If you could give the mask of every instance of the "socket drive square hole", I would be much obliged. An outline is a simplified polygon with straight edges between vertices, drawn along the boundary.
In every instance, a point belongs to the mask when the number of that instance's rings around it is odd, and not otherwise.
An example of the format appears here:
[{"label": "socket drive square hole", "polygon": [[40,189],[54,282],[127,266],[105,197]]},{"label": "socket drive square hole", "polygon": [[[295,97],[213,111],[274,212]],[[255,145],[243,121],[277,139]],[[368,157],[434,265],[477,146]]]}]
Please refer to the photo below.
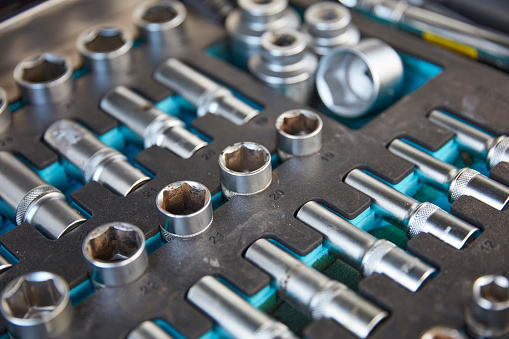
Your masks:
[{"label": "socket drive square hole", "polygon": [[87,237],[84,249],[85,254],[90,258],[95,261],[110,263],[122,261],[134,256],[140,249],[144,243],[144,239],[136,229],[120,223],[114,223],[106,226],[97,228]]},{"label": "socket drive square hole", "polygon": [[490,281],[483,285],[478,286],[480,287],[479,293],[480,297],[488,301],[488,302],[496,304],[501,303],[505,303],[509,302],[509,286],[506,279],[500,279],[496,277]]},{"label": "socket drive square hole", "polygon": [[58,55],[49,53],[45,53],[33,59],[24,61],[20,64],[21,78],[23,80],[30,83],[44,83],[56,80],[67,73],[68,69],[64,58]]},{"label": "socket drive square hole", "polygon": [[234,172],[245,173],[253,172],[263,167],[268,162],[270,162],[270,155],[262,148],[255,144],[241,144],[232,146],[229,150],[223,153],[225,167]]},{"label": "socket drive square hole", "polygon": [[178,13],[176,9],[169,5],[164,5],[156,5],[152,7],[146,9],[142,16],[145,21],[152,23],[163,23],[168,22],[172,20],[177,17]]},{"label": "socket drive square hole", "polygon": [[197,186],[193,186],[186,182],[182,182],[176,185],[168,187],[162,191],[162,199],[158,203],[161,209],[175,215],[189,215],[199,211],[207,204],[207,192],[204,188]]},{"label": "socket drive square hole", "polygon": [[304,136],[313,133],[319,127],[320,123],[316,115],[313,115],[305,111],[298,110],[285,113],[282,120],[278,119],[276,127],[282,131],[288,134],[295,136]]},{"label": "socket drive square hole", "polygon": [[126,41],[121,30],[115,27],[101,27],[91,31],[90,33],[83,38],[85,47],[92,52],[99,53],[106,53],[114,51],[119,49],[125,45]]}]

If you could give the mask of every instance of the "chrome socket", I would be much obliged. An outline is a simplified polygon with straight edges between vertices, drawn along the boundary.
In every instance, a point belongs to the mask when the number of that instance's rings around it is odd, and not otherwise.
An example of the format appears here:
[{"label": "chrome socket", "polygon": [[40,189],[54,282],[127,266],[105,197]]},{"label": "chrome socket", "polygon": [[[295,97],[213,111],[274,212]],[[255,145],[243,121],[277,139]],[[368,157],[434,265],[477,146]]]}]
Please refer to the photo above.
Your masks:
[{"label": "chrome socket", "polygon": [[210,317],[233,338],[243,339],[248,338],[297,339],[287,326],[273,319],[253,306],[215,278],[211,276],[204,276],[193,285],[188,291],[187,298],[190,301],[204,312]]},{"label": "chrome socket", "polygon": [[71,60],[67,57],[59,54],[51,53],[44,53],[28,57],[18,63],[14,70],[13,77],[19,88],[22,96],[24,98],[33,105],[48,105],[70,100],[74,87],[74,82],[72,64]]},{"label": "chrome socket", "polygon": [[318,152],[322,146],[322,131],[323,123],[319,115],[309,110],[297,109],[293,109],[285,112],[278,116],[275,123],[277,134],[277,140],[278,154],[281,160],[284,161],[292,157],[296,157],[307,156]]},{"label": "chrome socket", "polygon": [[383,274],[412,292],[417,291],[421,286],[436,270],[419,259],[409,254],[389,241],[382,239],[380,240],[338,216],[316,202],[312,201],[303,205],[296,215],[297,219],[319,232],[323,235],[328,249],[336,256],[358,270],[365,276],[375,273]]},{"label": "chrome socket", "polygon": [[307,8],[304,14],[304,19],[303,32],[305,32],[308,38],[308,44],[312,51],[319,56],[324,56],[330,53],[331,50],[341,45],[354,46],[360,41],[360,33],[357,27],[351,21],[351,15],[349,10],[338,3],[327,1],[312,4]]},{"label": "chrome socket", "polygon": [[318,64],[317,57],[307,50],[307,42],[304,34],[295,29],[287,28],[283,28],[276,30],[267,32],[262,35],[261,40],[261,47],[258,53],[254,55],[249,59],[248,64],[249,71],[257,78],[271,87],[281,92],[286,96],[300,103],[309,103],[313,97],[315,80],[314,75]]},{"label": "chrome socket", "polygon": [[443,127],[452,131],[456,136],[456,140],[460,148],[472,154],[486,159],[487,165],[489,169],[494,167],[501,162],[509,162],[509,138],[503,135],[495,138],[490,135],[455,118],[434,109],[429,115],[429,119],[433,122]]},{"label": "chrome socket", "polygon": [[77,40],[76,46],[83,59],[85,66],[90,68],[95,73],[101,75],[104,73],[113,73],[128,68],[131,63],[131,51],[133,44],[133,38],[131,33],[122,27],[107,25],[100,25],[88,29],[79,36]]},{"label": "chrome socket", "polygon": [[226,148],[222,151],[219,157],[220,174],[222,191],[224,196],[228,199],[237,195],[250,195],[258,193],[266,189],[272,183],[272,176],[271,153],[263,146],[253,142],[240,142]]},{"label": "chrome socket", "polygon": [[316,76],[316,84],[319,96],[327,108],[338,116],[346,118],[357,118],[365,115],[377,108],[383,107],[393,101],[402,88],[404,68],[401,59],[395,50],[384,42],[377,39],[365,39],[353,47],[346,46],[334,49],[331,53],[321,59]]},{"label": "chrome socket", "polygon": [[161,111],[155,107],[150,102],[134,92],[122,86],[118,86],[113,89],[104,96],[100,103],[101,108],[125,125],[140,137],[143,138],[145,148],[153,146],[157,146],[168,149],[182,158],[187,159],[191,157],[196,151],[209,144],[197,136],[185,129],[185,123],[179,119],[171,116]]},{"label": "chrome socket", "polygon": [[357,336],[363,338],[367,337],[372,330],[380,321],[388,316],[387,312],[358,295],[343,284],[331,279],[309,267],[283,250],[272,244],[267,239],[259,239],[247,249],[245,257],[254,264],[269,275],[275,282],[278,294],[287,302],[314,320],[322,318],[328,318],[335,321]]},{"label": "chrome socket", "polygon": [[496,337],[500,337],[509,333],[509,281],[506,277],[493,275],[487,275],[479,278],[473,283],[472,296],[466,314],[467,332],[472,336],[477,338]]},{"label": "chrome socket", "polygon": [[0,253],[0,274],[6,271],[12,267],[13,267],[13,264],[6,258],[2,255]]},{"label": "chrome socket", "polygon": [[148,267],[148,256],[145,244],[145,237],[142,231],[137,227],[131,224],[123,222],[115,222],[99,226],[89,233],[83,242],[82,249],[83,254],[88,263],[90,276],[92,280],[97,287],[115,287],[130,283],[136,280],[142,276]]},{"label": "chrome socket", "polygon": [[192,181],[178,181],[163,188],[158,194],[156,198],[156,205],[158,210],[160,229],[162,234],[166,241],[170,241],[174,237],[178,237],[182,238],[191,237],[201,234],[211,225],[213,218],[213,213],[211,201],[211,194],[207,187],[200,183]]},{"label": "chrome socket", "polygon": [[69,286],[63,278],[53,273],[39,271],[27,274],[11,281],[2,291],[0,309],[3,316],[8,324],[8,330],[10,335],[15,338],[28,338],[55,339],[64,337],[71,323],[73,314],[73,308],[70,301],[69,290]]},{"label": "chrome socket", "polygon": [[440,326],[436,327],[434,327],[426,331],[420,338],[421,339],[468,339],[465,335],[458,330],[456,329]]},{"label": "chrome socket", "polygon": [[92,133],[77,123],[71,120],[63,119],[55,122],[47,129],[44,135],[44,140],[54,149],[82,172],[84,183],[95,181],[111,190],[115,193],[125,196],[133,191],[150,179],[149,177],[129,163],[124,155],[105,145]]},{"label": "chrome socket", "polygon": [[7,95],[6,91],[2,88],[0,86],[0,133],[7,129],[10,125],[12,118],[12,114],[9,108],[8,98]]},{"label": "chrome socket", "polygon": [[477,228],[462,220],[450,214],[433,204],[426,202],[421,203],[414,199],[401,193],[388,185],[357,169],[350,172],[345,179],[345,183],[369,196],[377,214],[388,221],[406,229],[407,236],[411,238],[421,233],[428,233],[432,235],[455,248],[460,249],[472,240],[479,231]]},{"label": "chrome socket", "polygon": [[462,196],[470,196],[498,210],[502,210],[509,200],[509,188],[497,182],[486,177],[473,169],[467,168],[459,169],[428,154],[400,140],[393,140],[389,146],[389,150],[393,153],[414,164],[421,175],[422,180],[440,190],[448,193],[449,201],[453,202]]},{"label": "chrome socket", "polygon": [[173,339],[168,334],[152,321],[144,321],[133,329],[129,333],[125,339]]},{"label": "chrome socket", "polygon": [[56,188],[48,184],[44,181],[34,172],[23,163],[10,153],[2,151],[0,154],[0,187],[0,197],[9,207],[11,211],[15,211],[14,220],[17,226],[24,222],[26,222],[37,229],[47,237],[51,239],[58,239],[87,220],[68,204],[63,193]]},{"label": "chrome socket", "polygon": [[288,0],[270,0],[266,1],[248,0],[238,0],[238,8],[231,12],[226,19],[225,24],[230,40],[230,48],[233,62],[239,67],[246,68],[249,58],[259,52],[261,44],[261,36],[266,32],[283,28],[298,29],[301,23],[300,17],[296,11],[288,6]]},{"label": "chrome socket", "polygon": [[253,108],[234,96],[231,91],[206,77],[183,63],[177,59],[170,58],[157,67],[154,73],[154,79],[163,85],[173,90],[197,107],[197,115],[200,117],[208,113],[216,114],[237,125],[242,125],[246,123],[254,117],[259,114],[259,111]]}]

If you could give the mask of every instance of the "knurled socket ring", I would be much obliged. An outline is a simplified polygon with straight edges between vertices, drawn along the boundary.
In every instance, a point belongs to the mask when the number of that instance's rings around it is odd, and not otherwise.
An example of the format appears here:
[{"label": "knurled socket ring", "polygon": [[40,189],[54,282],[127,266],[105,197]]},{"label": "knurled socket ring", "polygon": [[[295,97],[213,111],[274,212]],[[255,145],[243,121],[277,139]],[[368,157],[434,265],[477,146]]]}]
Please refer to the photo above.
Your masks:
[{"label": "knurled socket ring", "polygon": [[456,201],[460,197],[464,195],[467,188],[469,184],[476,176],[480,174],[479,172],[470,168],[464,168],[459,171],[455,178],[452,181],[449,188],[449,199],[451,202]]},{"label": "knurled socket ring", "polygon": [[412,238],[421,233],[425,231],[426,223],[433,214],[441,208],[435,205],[428,202],[423,202],[418,206],[416,210],[409,219],[407,229],[407,235]]},{"label": "knurled socket ring", "polygon": [[46,195],[53,193],[59,195],[65,200],[65,197],[60,190],[50,185],[42,185],[36,187],[28,192],[22,199],[18,205],[16,211],[15,215],[16,225],[20,225],[25,219],[27,213],[36,203],[40,198]]},{"label": "knurled socket ring", "polygon": [[381,239],[376,242],[368,251],[363,258],[361,265],[361,271],[364,276],[370,275],[377,271],[378,268],[380,268],[380,263],[385,255],[397,246],[388,241]]},{"label": "knurled socket ring", "polygon": [[504,160],[509,149],[509,138],[505,136],[499,136],[495,141],[494,146],[490,150],[487,157],[488,159],[488,165],[490,169],[494,167]]},{"label": "knurled socket ring", "polygon": [[178,119],[175,119],[168,116],[159,116],[149,124],[145,130],[143,135],[144,145],[145,148],[148,148],[154,145],[160,146],[158,142],[158,138],[166,131],[176,126],[186,126],[183,122]]},{"label": "knurled socket ring", "polygon": [[101,167],[108,162],[113,159],[123,159],[127,161],[127,158],[122,154],[110,148],[103,148],[98,151],[89,158],[84,166],[83,171],[83,178],[86,183],[90,182],[97,176],[96,174]]}]

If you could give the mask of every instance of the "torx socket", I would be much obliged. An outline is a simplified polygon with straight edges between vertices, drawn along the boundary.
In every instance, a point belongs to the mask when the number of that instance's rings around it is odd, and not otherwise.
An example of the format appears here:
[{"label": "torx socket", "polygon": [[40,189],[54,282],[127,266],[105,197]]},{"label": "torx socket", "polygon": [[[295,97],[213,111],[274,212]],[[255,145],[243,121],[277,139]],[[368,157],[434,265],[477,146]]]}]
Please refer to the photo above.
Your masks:
[{"label": "torx socket", "polygon": [[472,290],[472,295],[465,315],[467,327],[467,333],[474,338],[489,338],[494,337],[499,338],[506,337],[509,332],[509,279],[503,276],[491,275],[487,275],[479,278],[474,282]]},{"label": "torx socket", "polygon": [[85,221],[86,219],[67,203],[66,198],[63,193],[56,188],[48,184],[44,181],[34,172],[14,156],[10,153],[2,151],[0,157],[0,197],[15,214],[15,221],[16,225],[26,222],[37,229],[46,236],[51,239],[58,239]]},{"label": "torx socket", "polygon": [[84,183],[95,181],[111,190],[115,193],[125,196],[136,189],[150,179],[149,177],[129,163],[124,155],[113,149],[105,145],[92,133],[77,123],[71,120],[63,119],[55,122],[47,129],[44,135],[44,140],[54,149],[82,172]]},{"label": "torx socket", "polygon": [[164,85],[175,91],[191,103],[197,107],[197,115],[200,117],[210,113],[218,115],[237,125],[242,125],[246,123],[254,117],[260,112],[239,99],[235,97],[231,91],[213,81],[177,59],[170,58],[157,67],[154,73],[154,79]]},{"label": "torx socket", "polygon": [[95,285],[99,287],[113,287],[127,284],[136,280],[145,272],[148,266],[148,256],[145,244],[145,237],[142,231],[137,227],[131,224],[123,222],[114,222],[97,227],[84,238],[82,246],[82,251],[84,256],[88,263],[90,276]]},{"label": "torx socket", "polygon": [[12,114],[9,108],[8,98],[7,95],[6,91],[2,88],[0,86],[0,133],[6,130],[10,125],[12,118]]},{"label": "torx socket", "polygon": [[281,160],[284,161],[292,157],[298,157],[307,156],[318,152],[322,146],[322,131],[323,123],[319,115],[309,110],[297,109],[293,109],[285,112],[278,116],[275,123],[277,134],[277,140],[278,154]]},{"label": "torx socket", "polygon": [[361,272],[365,276],[377,273],[385,275],[397,283],[413,292],[417,291],[420,287],[436,270],[432,267],[406,252],[388,240],[377,238],[348,222],[314,201],[310,201],[302,206],[295,217],[322,234],[326,242],[326,247],[336,256]]},{"label": "torx socket", "polygon": [[328,318],[335,321],[357,336],[363,338],[367,337],[377,324],[388,316],[387,312],[360,296],[343,284],[332,280],[315,270],[309,267],[291,255],[265,239],[259,239],[249,247],[245,254],[246,258],[268,274],[275,282],[278,294],[286,301],[313,319]]},{"label": "torx socket", "polygon": [[143,322],[130,331],[126,338],[127,339],[171,339],[173,338],[164,331],[156,324],[152,321],[148,320]]},{"label": "torx socket", "polygon": [[30,273],[22,276],[9,282],[3,290],[0,299],[0,310],[8,325],[8,330],[11,337],[18,339],[30,338],[47,339],[53,339],[68,338],[69,334],[67,331],[72,321],[73,309],[70,299],[69,290],[69,286],[63,278],[55,274],[48,272],[39,271]]},{"label": "torx socket", "polygon": [[19,63],[18,63],[14,70],[13,76],[20,90],[22,97],[30,103],[34,105],[49,105],[70,100],[74,87],[74,82],[72,64],[71,60],[66,56],[54,53],[43,53],[27,57]]},{"label": "torx socket", "polygon": [[180,181],[171,184],[163,188],[158,194],[156,198],[156,205],[158,210],[160,229],[162,234],[167,242],[174,237],[179,237],[183,238],[196,236],[202,233],[211,225],[213,218],[213,213],[211,201],[211,194],[207,187],[200,183],[192,181]]},{"label": "torx socket", "polygon": [[131,62],[131,51],[133,44],[133,38],[131,33],[126,29],[120,26],[104,25],[100,25],[88,29],[79,36],[76,44],[77,48],[83,59],[85,66],[89,68],[95,73],[99,74],[116,72],[128,68]]},{"label": "torx socket", "polygon": [[233,338],[244,339],[256,339],[260,338],[273,339],[296,339],[297,337],[291,332],[287,326],[273,319],[261,311],[254,307],[222,283],[212,276],[204,276],[193,285],[189,290],[186,298],[203,311],[210,317]]},{"label": "torx socket", "polygon": [[143,139],[145,148],[155,145],[170,150],[182,158],[188,159],[199,149],[209,144],[197,136],[185,129],[185,123],[179,119],[166,114],[155,107],[150,102],[134,92],[122,86],[118,86],[113,89],[104,96],[100,103],[101,108],[132,130],[136,134]]},{"label": "torx socket", "polygon": [[225,148],[219,156],[219,161],[221,184],[223,195],[228,199],[237,195],[250,195],[258,193],[266,189],[272,183],[272,169],[270,152],[262,145],[252,142],[241,142]]},{"label": "torx socket", "polygon": [[456,140],[460,148],[472,154],[486,159],[487,165],[489,169],[494,167],[501,162],[509,162],[509,138],[504,135],[498,137],[494,137],[468,124],[434,109],[429,115],[429,119],[433,122],[452,131],[456,136]]},{"label": "torx socket", "polygon": [[388,147],[391,152],[414,164],[418,171],[422,180],[438,189],[447,193],[450,203],[462,196],[470,196],[498,210],[502,210],[509,200],[509,188],[497,182],[486,177],[473,169],[467,168],[459,169],[424,152],[400,140],[395,139]]},{"label": "torx socket", "polygon": [[363,172],[361,170],[355,169],[350,172],[345,179],[345,183],[360,191],[370,197],[372,203],[377,207],[375,210],[381,217],[405,229],[408,237],[411,238],[420,233],[428,233],[432,235],[455,248],[460,249],[471,240],[479,230],[475,227],[464,221],[448,213],[437,206],[428,202],[420,202],[400,192],[386,184]]}]

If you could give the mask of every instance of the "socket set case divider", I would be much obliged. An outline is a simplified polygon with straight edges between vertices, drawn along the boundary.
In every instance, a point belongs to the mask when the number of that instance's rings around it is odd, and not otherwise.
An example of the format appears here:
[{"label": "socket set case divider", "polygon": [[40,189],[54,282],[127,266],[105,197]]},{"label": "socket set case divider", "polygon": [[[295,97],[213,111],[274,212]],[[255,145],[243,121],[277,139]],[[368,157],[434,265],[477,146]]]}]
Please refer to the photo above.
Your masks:
[{"label": "socket set case divider", "polygon": [[[283,112],[295,108],[308,108],[286,98],[228,62],[221,53],[227,37],[223,27],[206,20],[189,11],[185,24],[189,41],[179,49],[165,51],[159,62],[172,55],[227,87],[251,104],[259,106],[262,113],[241,127],[213,114],[194,119],[194,109],[181,98],[151,79],[157,63],[150,59],[143,43],[135,43],[132,66],[121,76],[98,80],[91,72],[75,71],[76,87],[72,100],[68,105],[38,108],[14,102],[10,107],[14,110],[10,127],[0,135],[0,149],[16,154],[45,180],[61,190],[89,219],[82,225],[58,240],[50,240],[26,223],[15,227],[6,207],[2,205],[2,253],[15,265],[0,275],[0,290],[13,279],[28,272],[44,270],[61,275],[69,283],[75,311],[71,328],[72,338],[124,338],[133,327],[146,320],[154,319],[174,337],[213,338],[222,335],[212,321],[185,299],[186,292],[200,277],[210,274],[219,278],[254,304],[268,311],[306,338],[356,338],[331,320],[308,321],[284,304],[280,305],[267,275],[243,258],[244,251],[256,240],[262,237],[271,239],[303,260],[345,283],[390,313],[389,317],[376,327],[368,338],[417,338],[429,328],[440,325],[464,329],[464,313],[474,280],[485,274],[509,275],[509,215],[507,210],[499,211],[469,197],[462,197],[450,205],[444,196],[421,183],[411,164],[389,152],[386,147],[395,138],[407,139],[450,163],[470,165],[503,184],[509,185],[509,164],[501,163],[489,172],[477,159],[462,159],[452,133],[430,122],[425,116],[433,109],[444,109],[495,135],[509,134],[509,77],[505,74],[451,53],[356,13],[351,14],[363,36],[379,38],[394,47],[403,57],[406,72],[404,96],[389,107],[351,129],[317,103],[311,109],[324,112],[323,148],[316,155],[279,162],[278,155],[273,156],[273,178],[271,186],[259,194],[222,200],[217,157],[226,146],[242,141],[261,143],[274,155],[276,151],[275,118]],[[296,219],[295,214],[302,205],[311,200],[317,201],[376,236],[387,238],[440,270],[418,292],[412,293],[378,273],[362,279],[357,272],[328,254],[320,234]],[[342,182],[347,173],[356,168],[366,170],[420,201],[431,201],[482,230],[482,234],[466,248],[458,251],[426,233],[407,241],[405,233],[375,216],[368,197]],[[67,174],[72,172],[71,165],[62,160],[42,141],[43,132],[52,122],[62,118],[75,119],[97,134],[103,142],[128,155],[130,161],[152,177],[150,181],[126,197],[118,196],[93,181],[84,186]],[[124,85],[158,103],[158,108],[184,119],[191,129],[210,143],[188,159],[181,159],[170,151],[157,147],[142,150],[141,141],[99,108],[99,100],[114,85]],[[141,228],[148,240],[149,264],[147,272],[137,281],[121,287],[93,290],[81,248],[82,241],[91,230],[105,223],[117,221],[128,222]],[[192,180],[205,184],[213,195],[214,217],[212,225],[201,235],[187,239],[183,238],[164,243],[160,236],[155,197],[164,186],[178,180]],[[108,22],[128,24],[133,6],[113,16]],[[55,48],[71,51],[76,43],[72,39]],[[300,10],[315,1],[300,0],[293,3]],[[6,323],[1,319],[0,333],[6,333]]]}]

